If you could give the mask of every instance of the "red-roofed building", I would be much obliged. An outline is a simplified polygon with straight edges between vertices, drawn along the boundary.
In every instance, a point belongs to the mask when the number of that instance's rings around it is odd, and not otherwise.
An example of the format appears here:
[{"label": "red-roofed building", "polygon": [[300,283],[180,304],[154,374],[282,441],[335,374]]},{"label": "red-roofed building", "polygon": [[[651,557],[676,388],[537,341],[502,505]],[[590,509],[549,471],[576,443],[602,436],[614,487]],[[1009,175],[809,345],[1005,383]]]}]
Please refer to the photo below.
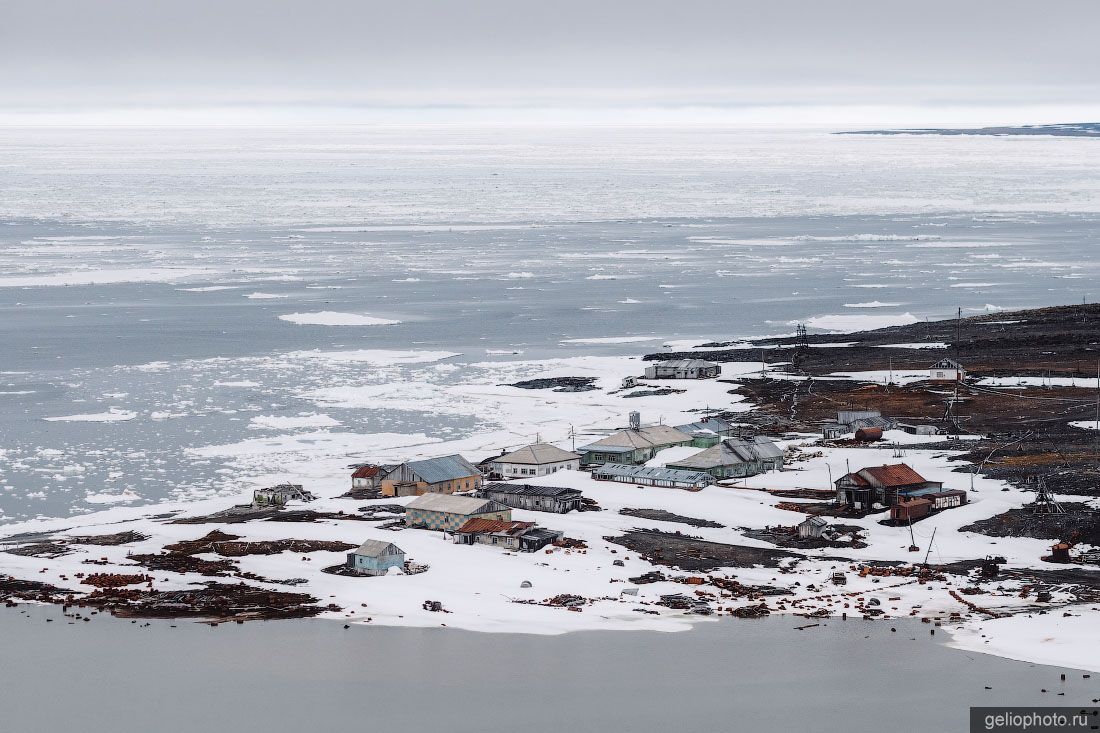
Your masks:
[{"label": "red-roofed building", "polygon": [[563,533],[537,527],[535,522],[512,521],[481,518],[472,518],[467,521],[454,532],[454,542],[458,544],[483,544],[500,547],[509,550],[534,551],[542,548],[563,536]]},{"label": "red-roofed building", "polygon": [[385,467],[372,464],[365,464],[356,467],[351,476],[353,489],[357,489],[372,488],[376,489],[380,487],[382,477],[386,472]]},{"label": "red-roofed building", "polygon": [[942,482],[929,481],[906,464],[892,464],[865,468],[841,477],[835,481],[838,503],[844,504],[860,509],[870,509],[875,504],[890,506],[896,502],[898,494],[921,489],[939,489],[943,486]]}]

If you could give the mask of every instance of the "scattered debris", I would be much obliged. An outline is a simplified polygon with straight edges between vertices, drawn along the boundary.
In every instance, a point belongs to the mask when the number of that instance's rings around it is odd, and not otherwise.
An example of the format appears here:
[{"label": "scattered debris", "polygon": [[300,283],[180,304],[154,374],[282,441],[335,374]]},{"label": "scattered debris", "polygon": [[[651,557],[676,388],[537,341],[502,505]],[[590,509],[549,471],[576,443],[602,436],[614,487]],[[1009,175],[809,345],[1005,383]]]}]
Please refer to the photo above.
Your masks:
[{"label": "scattered debris", "polygon": [[124,531],[118,533],[112,534],[85,536],[76,536],[68,538],[69,544],[74,544],[104,546],[116,546],[146,541],[151,538],[148,535],[134,531]]},{"label": "scattered debris", "polygon": [[556,377],[552,378],[542,378],[526,380],[504,386],[509,386],[524,389],[552,389],[556,392],[580,392],[593,391],[598,389],[595,385],[597,379],[593,377]]},{"label": "scattered debris", "polygon": [[316,605],[319,600],[307,594],[273,591],[246,585],[208,582],[202,588],[174,591],[152,591],[122,588],[103,588],[75,601],[73,605],[103,608],[120,617],[162,618],[191,617],[232,620],[298,618],[312,617],[326,610],[339,610],[339,607],[323,607]]},{"label": "scattered debris", "polygon": [[757,565],[768,567],[777,567],[785,560],[797,561],[803,559],[800,555],[782,550],[716,543],[685,535],[649,530],[632,530],[624,535],[616,537],[604,537],[605,541],[625,547],[640,554],[649,562],[670,567],[677,567],[686,571],[703,571],[723,567],[749,567]]},{"label": "scattered debris", "polygon": [[118,588],[133,585],[152,582],[153,580],[152,576],[141,574],[122,574],[100,573],[92,573],[81,580],[82,584],[90,585],[101,588]]},{"label": "scattered debris", "polygon": [[771,610],[764,604],[753,606],[745,606],[736,608],[730,611],[731,615],[742,619],[759,618],[770,615]]},{"label": "scattered debris", "polygon": [[58,540],[52,540],[38,543],[8,548],[4,550],[5,553],[27,557],[35,557],[51,559],[61,557],[73,552],[66,542]]},{"label": "scattered debris", "polygon": [[630,508],[619,509],[619,514],[651,520],[685,524],[696,528],[724,528],[725,525],[708,520],[689,517],[658,509]]}]

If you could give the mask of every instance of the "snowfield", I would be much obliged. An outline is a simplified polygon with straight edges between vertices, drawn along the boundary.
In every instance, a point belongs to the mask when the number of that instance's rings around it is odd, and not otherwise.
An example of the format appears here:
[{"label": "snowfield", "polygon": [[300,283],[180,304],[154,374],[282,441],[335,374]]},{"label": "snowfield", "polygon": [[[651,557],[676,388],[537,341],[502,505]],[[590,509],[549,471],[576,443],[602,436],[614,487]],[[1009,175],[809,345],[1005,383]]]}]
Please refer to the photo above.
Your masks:
[{"label": "snowfield", "polygon": [[[604,510],[563,515],[513,510],[513,519],[537,522],[586,543],[588,550],[549,549],[534,553],[509,553],[490,546],[456,546],[438,532],[416,529],[384,530],[374,521],[325,520],[311,523],[169,524],[167,519],[208,514],[250,501],[252,489],[287,481],[303,484],[319,498],[308,509],[352,514],[367,505],[405,503],[411,499],[355,500],[341,497],[350,487],[348,465],[356,461],[388,462],[460,452],[473,460],[532,441],[536,433],[564,448],[589,442],[624,424],[627,411],[638,409],[646,421],[676,425],[699,418],[698,408],[749,411],[728,381],[645,381],[652,386],[673,386],[687,393],[622,399],[621,378],[640,373],[645,363],[635,357],[580,357],[542,362],[486,363],[471,371],[473,381],[458,384],[348,385],[317,390],[306,395],[327,412],[253,418],[255,428],[287,432],[194,450],[196,457],[222,457],[244,478],[237,496],[139,506],[116,506],[74,518],[32,520],[4,526],[5,534],[54,533],[56,537],[136,531],[151,536],[147,541],[114,547],[72,545],[73,553],[55,558],[0,555],[4,573],[72,588],[86,558],[108,558],[101,572],[138,572],[127,554],[159,551],[168,543],[197,538],[216,528],[252,540],[305,539],[342,541],[357,545],[368,539],[392,541],[429,570],[423,574],[352,578],[321,573],[322,568],[345,561],[340,552],[239,557],[239,569],[272,580],[299,578],[307,581],[296,588],[342,608],[322,615],[350,623],[407,626],[445,626],[481,631],[550,634],[589,629],[676,631],[710,620],[654,605],[661,594],[690,593],[692,587],[669,581],[637,586],[628,579],[658,569],[670,575],[728,575],[747,585],[774,585],[792,592],[780,600],[788,612],[842,614],[860,597],[878,598],[887,618],[918,616],[939,620],[959,648],[1100,671],[1100,612],[1094,607],[1070,606],[1056,611],[1075,614],[1064,619],[1034,613],[1011,579],[999,584],[1002,589],[976,597],[984,607],[1000,612],[1026,612],[1006,619],[950,621],[950,613],[967,611],[949,592],[967,583],[960,575],[922,584],[909,577],[861,577],[852,569],[874,561],[918,562],[907,528],[880,526],[884,514],[839,521],[862,528],[868,547],[802,550],[776,567],[726,568],[707,573],[685,573],[654,565],[627,549],[604,540],[637,528],[681,532],[715,542],[767,548],[774,545],[745,535],[751,530],[799,523],[805,515],[776,506],[783,500],[762,489],[826,489],[849,468],[905,461],[927,478],[970,491],[970,504],[940,513],[913,526],[914,540],[934,565],[1003,554],[1009,568],[1051,568],[1039,559],[1052,544],[1046,540],[989,537],[960,531],[960,527],[1029,502],[1032,495],[986,477],[955,472],[952,451],[906,447],[918,439],[896,431],[885,436],[904,455],[869,447],[822,447],[813,435],[787,436],[781,441],[793,457],[785,469],[697,492],[593,481],[586,473],[567,471],[526,482],[579,488]],[[340,406],[389,402],[411,409],[504,415],[505,428],[445,441],[428,435],[336,431]],[[505,386],[513,378],[592,376],[600,389],[584,392],[558,392]],[[703,528],[621,515],[623,508],[650,508],[720,523],[722,528]],[[185,573],[155,572],[156,589],[178,589],[211,579]],[[533,604],[562,593],[591,599],[581,612]],[[723,380],[756,372],[758,363],[724,363]],[[129,503],[131,495],[88,495],[88,503]],[[692,452],[680,448],[665,450],[650,463],[659,465]],[[371,363],[382,358],[377,352],[347,352],[352,360]],[[424,600],[439,600],[450,613],[432,613],[421,608]],[[834,586],[827,581],[835,570],[847,573],[848,585]],[[758,602],[725,598],[717,604],[729,608]],[[395,358],[422,358],[414,353],[394,352]],[[443,351],[429,358],[443,360],[452,354]],[[1054,587],[1055,603],[1066,596]]]}]

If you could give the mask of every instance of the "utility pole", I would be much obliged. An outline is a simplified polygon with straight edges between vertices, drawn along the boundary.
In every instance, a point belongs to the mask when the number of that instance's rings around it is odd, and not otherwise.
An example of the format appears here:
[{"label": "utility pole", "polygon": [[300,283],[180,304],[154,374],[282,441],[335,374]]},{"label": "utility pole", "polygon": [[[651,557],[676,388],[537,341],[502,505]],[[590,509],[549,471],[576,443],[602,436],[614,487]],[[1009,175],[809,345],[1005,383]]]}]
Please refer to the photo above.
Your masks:
[{"label": "utility pole", "polygon": [[937,528],[934,527],[932,536],[930,539],[929,545],[924,559],[923,565],[924,569],[928,567],[928,559],[932,548],[932,544],[934,540]]},{"label": "utility pole", "polygon": [[957,311],[956,332],[955,355],[955,361],[960,364],[961,334],[961,305]]}]

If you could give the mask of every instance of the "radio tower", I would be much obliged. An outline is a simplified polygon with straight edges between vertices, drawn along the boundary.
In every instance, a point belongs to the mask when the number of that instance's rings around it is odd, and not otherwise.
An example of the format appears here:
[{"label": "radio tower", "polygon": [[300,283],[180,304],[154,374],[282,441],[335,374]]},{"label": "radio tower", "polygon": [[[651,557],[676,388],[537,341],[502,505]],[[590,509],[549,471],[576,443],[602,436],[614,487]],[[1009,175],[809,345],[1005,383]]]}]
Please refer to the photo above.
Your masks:
[{"label": "radio tower", "polygon": [[1036,499],[1033,505],[1033,513],[1038,514],[1060,514],[1065,512],[1064,508],[1056,501],[1047,487],[1043,477],[1038,477],[1038,487]]},{"label": "radio tower", "polygon": [[798,349],[805,349],[809,347],[807,334],[807,330],[804,324],[798,323],[796,330],[796,345]]}]

